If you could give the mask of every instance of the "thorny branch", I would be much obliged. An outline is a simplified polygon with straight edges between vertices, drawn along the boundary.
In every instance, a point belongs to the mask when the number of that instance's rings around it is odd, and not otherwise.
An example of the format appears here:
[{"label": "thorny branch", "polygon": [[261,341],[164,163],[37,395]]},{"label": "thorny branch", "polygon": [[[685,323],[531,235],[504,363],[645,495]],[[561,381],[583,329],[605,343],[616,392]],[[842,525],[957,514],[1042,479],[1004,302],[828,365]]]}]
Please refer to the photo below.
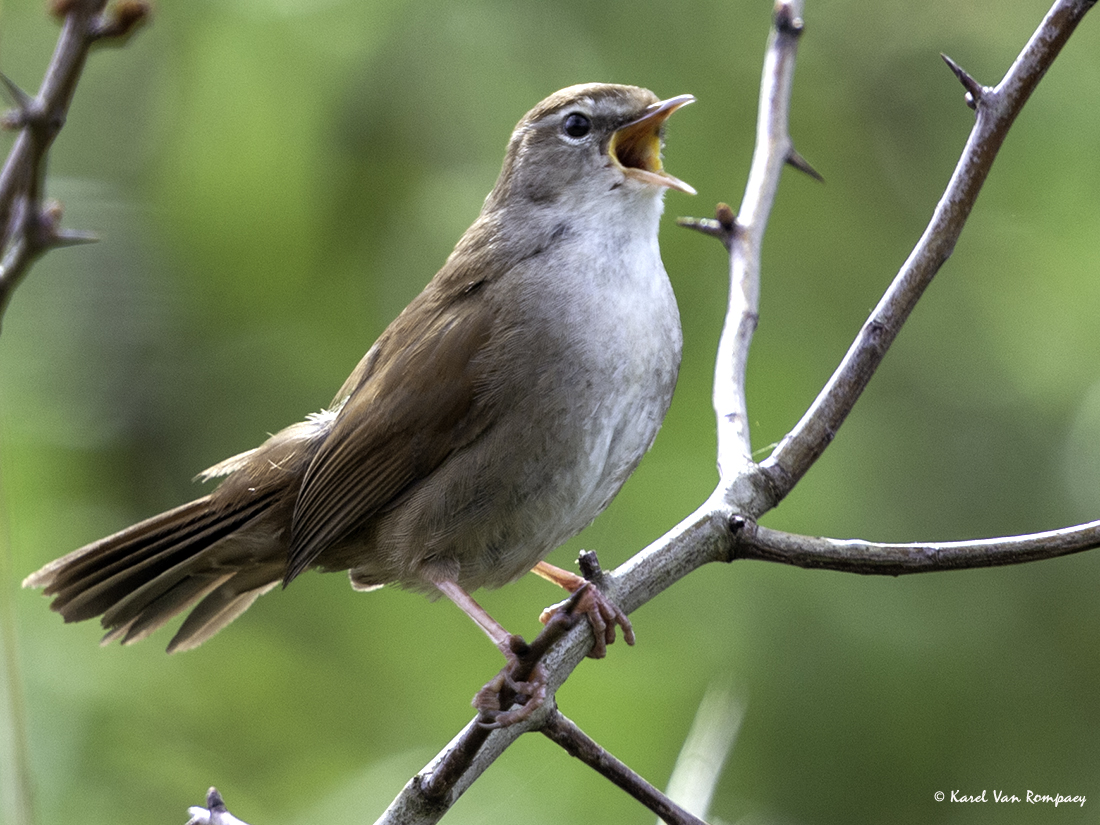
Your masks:
[{"label": "thorny branch", "polygon": [[[923,236],[858,335],[848,354],[810,409],[769,458],[759,465],[752,461],[744,383],[748,352],[757,319],[762,238],[782,167],[785,163],[817,176],[794,149],[786,126],[796,46],[802,28],[800,0],[778,1],[762,79],[756,150],[740,214],[720,203],[714,220],[683,219],[682,224],[719,238],[730,253],[731,293],[717,361],[714,400],[718,423],[720,484],[698,511],[605,578],[601,587],[629,613],[705,562],[750,558],[850,572],[892,575],[1034,561],[1100,546],[1100,522],[1031,536],[953,543],[890,545],[795,536],[757,526],[754,520],[780,502],[830,443],[927,285],[950,255],[1010,126],[1045,72],[1095,0],[1058,0],[998,86],[983,87],[950,60],[946,61],[967,90],[968,103],[976,112],[976,123],[949,184]],[[436,822],[475,779],[518,736],[534,728],[560,735],[562,717],[550,701],[523,724],[494,731],[476,751],[468,747],[475,720],[410,783],[375,824]],[[579,626],[549,652],[543,663],[551,677],[547,695],[553,695],[592,644],[587,626]],[[594,743],[593,763],[614,760]],[[446,783],[432,782],[443,765],[450,765]],[[572,738],[562,745],[574,753],[580,740]],[[453,771],[457,760],[465,766],[459,775]]]},{"label": "thorny branch", "polygon": [[731,285],[726,320],[717,351],[713,400],[717,420],[719,487],[731,483],[738,473],[752,465],[752,451],[748,423],[745,384],[749,347],[758,319],[761,253],[766,226],[784,164],[791,163],[816,175],[795,151],[787,125],[797,43],[803,28],[800,3],[776,5],[774,25],[765,59],[758,111],[756,143],[742,204],[736,219],[727,205],[719,203],[715,220],[680,219],[679,224],[719,237],[729,252]]},{"label": "thorny branch", "polygon": [[[690,225],[721,238],[728,248],[742,250],[736,257],[731,253],[731,274],[734,286],[720,352],[715,394],[721,438],[720,456],[729,455],[731,438],[741,444],[742,463],[749,461],[747,418],[744,412],[744,363],[756,322],[760,249],[767,217],[784,163],[802,161],[794,152],[786,129],[796,48],[801,30],[801,0],[780,1],[777,5],[762,78],[758,144],[740,219],[735,222],[728,207],[720,208],[717,221],[688,221]],[[708,562],[730,560],[733,537],[728,525],[732,513],[714,497],[657,542],[602,579],[599,587],[628,614],[694,569]],[[550,701],[525,722],[495,731],[477,748],[470,743],[483,737],[474,720],[406,786],[375,825],[436,822],[482,772],[522,733],[556,724],[557,712]],[[592,638],[586,623],[572,630],[542,661],[550,676],[547,695],[552,696],[592,646]],[[599,748],[594,744],[573,740],[570,752]],[[639,778],[651,800],[664,796]],[[723,475],[740,466],[737,460],[723,462]],[[559,725],[554,730],[564,742],[572,732]]]},{"label": "thorny branch", "polygon": [[4,75],[0,79],[15,107],[3,117],[2,127],[20,131],[0,174],[0,322],[17,286],[37,259],[50,249],[95,241],[94,235],[63,229],[60,225],[62,211],[59,202],[45,200],[46,162],[51,145],[64,125],[69,107],[89,52],[97,44],[125,39],[150,13],[146,0],[121,0],[108,8],[106,0],[54,0],[50,8],[61,21],[61,34],[37,95],[29,96]]},{"label": "thorny branch", "polygon": [[1095,0],[1070,0],[1056,2],[997,87],[983,87],[950,60],[946,61],[967,90],[967,103],[976,109],[976,121],[957,166],[925,232],[865,324],[835,373],[801,420],[760,468],[775,498],[772,507],[787,494],[826,448],[874,373],[914,306],[952,251],[1008,131],[1046,71]]},{"label": "thorny branch", "polygon": [[[53,248],[91,242],[93,235],[61,228],[61,204],[44,199],[46,164],[49,149],[65,123],[67,113],[90,49],[98,43],[121,42],[150,14],[147,0],[120,0],[107,9],[107,0],[53,0],[49,9],[61,22],[61,33],[36,97],[26,94],[8,77],[0,73],[0,85],[15,107],[0,117],[0,128],[19,131],[0,173],[0,324],[14,292],[38,257]],[[16,727],[22,726],[21,693],[14,654],[15,622],[8,611],[1,611],[0,643],[9,673],[9,691]],[[12,768],[16,778],[13,809],[20,821],[31,821],[31,781],[24,750],[16,745]],[[21,731],[14,736],[17,743],[25,738]]]}]

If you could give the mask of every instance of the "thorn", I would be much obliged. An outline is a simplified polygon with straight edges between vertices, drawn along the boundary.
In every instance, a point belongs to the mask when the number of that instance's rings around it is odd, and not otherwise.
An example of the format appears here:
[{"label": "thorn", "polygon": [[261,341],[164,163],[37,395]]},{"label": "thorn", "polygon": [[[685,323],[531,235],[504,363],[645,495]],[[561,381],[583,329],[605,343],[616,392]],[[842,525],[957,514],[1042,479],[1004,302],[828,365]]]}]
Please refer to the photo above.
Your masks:
[{"label": "thorn", "polygon": [[825,183],[822,175],[813,168],[797,151],[792,148],[785,160],[787,164],[808,175],[819,182]]},{"label": "thorn", "polygon": [[37,100],[26,93],[5,74],[0,73],[0,83],[16,107],[0,115],[0,128],[13,131],[23,128],[32,122],[40,111]]},{"label": "thorn", "polygon": [[53,248],[62,248],[74,246],[85,245],[99,242],[100,238],[93,232],[78,230],[66,230],[64,229],[55,231],[51,245]]},{"label": "thorn", "polygon": [[60,224],[63,212],[62,204],[54,199],[47,202],[38,214],[34,234],[33,242],[38,249],[45,249],[60,248],[87,244],[97,242],[99,239],[94,233],[76,230],[61,229]]},{"label": "thorn", "polygon": [[985,90],[981,84],[952,59],[945,54],[941,53],[941,57],[949,68],[950,68],[967,91],[965,99],[968,106],[972,109],[977,109]]},{"label": "thorn", "polygon": [[15,104],[21,110],[28,110],[33,106],[34,100],[26,93],[5,74],[0,73],[0,80]]},{"label": "thorn", "polygon": [[715,220],[690,217],[679,217],[675,220],[678,226],[698,231],[708,235],[722,239],[725,235],[719,222]]}]

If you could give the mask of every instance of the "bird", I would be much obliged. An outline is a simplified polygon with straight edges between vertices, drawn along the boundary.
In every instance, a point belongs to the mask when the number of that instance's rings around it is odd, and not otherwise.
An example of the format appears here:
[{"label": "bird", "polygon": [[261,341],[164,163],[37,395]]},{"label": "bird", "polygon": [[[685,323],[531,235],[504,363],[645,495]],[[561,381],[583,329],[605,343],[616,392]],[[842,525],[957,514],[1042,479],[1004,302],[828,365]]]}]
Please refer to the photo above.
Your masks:
[{"label": "bird", "polygon": [[[264,593],[311,569],[347,572],[358,591],[394,585],[435,598],[446,595],[474,620],[507,656],[510,636],[469,594],[511,583],[531,570],[575,592],[585,580],[542,561],[547,554],[587,526],[604,510],[648,451],[669,408],[681,360],[682,338],[678,307],[658,249],[658,226],[667,190],[694,194],[693,188],[664,170],[661,155],[667,117],[695,99],[686,94],[663,100],[640,87],[591,82],[556,91],[529,111],[512,131],[498,179],[478,215],[436,275],[370,347],[327,408],[277,432],[256,448],[219,462],[199,475],[203,481],[221,479],[212,492],[73,551],[25,578],[24,587],[42,588],[67,623],[100,617],[107,642],[136,643],[189,609],[167,652],[196,648],[231,622]],[[619,623],[631,642],[629,622],[617,608],[600,599],[589,613],[600,648]]]}]

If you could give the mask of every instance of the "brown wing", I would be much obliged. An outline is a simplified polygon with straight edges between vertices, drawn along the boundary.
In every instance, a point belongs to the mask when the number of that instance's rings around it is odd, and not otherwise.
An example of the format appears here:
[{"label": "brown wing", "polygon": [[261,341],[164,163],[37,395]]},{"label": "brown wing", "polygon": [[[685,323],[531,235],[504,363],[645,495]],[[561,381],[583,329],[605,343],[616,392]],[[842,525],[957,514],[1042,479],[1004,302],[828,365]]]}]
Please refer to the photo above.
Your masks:
[{"label": "brown wing", "polygon": [[310,566],[323,550],[360,528],[378,511],[442,464],[452,452],[473,441],[489,423],[491,401],[479,392],[480,354],[491,337],[494,319],[484,303],[468,301],[471,287],[448,299],[430,287],[395,320],[364,359],[343,389],[349,393],[326,439],[308,468],[295,506],[286,583]]}]

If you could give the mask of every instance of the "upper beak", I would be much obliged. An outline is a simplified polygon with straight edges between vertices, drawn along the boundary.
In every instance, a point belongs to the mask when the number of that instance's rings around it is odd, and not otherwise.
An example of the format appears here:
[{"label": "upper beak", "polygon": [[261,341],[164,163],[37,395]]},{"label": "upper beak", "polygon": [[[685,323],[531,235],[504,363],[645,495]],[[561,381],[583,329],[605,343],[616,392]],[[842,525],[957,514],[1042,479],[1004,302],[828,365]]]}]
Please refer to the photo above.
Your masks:
[{"label": "upper beak", "polygon": [[697,194],[694,188],[663,170],[660,156],[661,146],[661,133],[664,122],[679,108],[696,100],[691,94],[685,94],[652,104],[645,111],[643,115],[621,127],[612,134],[608,150],[611,157],[626,175],[651,184],[673,188],[692,195]]}]

